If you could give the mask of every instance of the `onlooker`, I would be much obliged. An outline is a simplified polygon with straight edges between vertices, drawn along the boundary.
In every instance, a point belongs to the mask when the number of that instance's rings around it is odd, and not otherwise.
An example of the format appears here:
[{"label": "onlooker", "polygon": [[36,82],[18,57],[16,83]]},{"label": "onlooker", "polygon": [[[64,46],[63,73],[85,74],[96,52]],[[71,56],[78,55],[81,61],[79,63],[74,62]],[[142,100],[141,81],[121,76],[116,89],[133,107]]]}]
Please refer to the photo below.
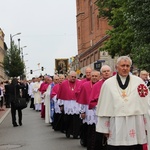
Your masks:
[{"label": "onlooker", "polygon": [[142,70],[140,73],[140,78],[144,81],[147,86],[150,86],[150,82],[148,78],[148,72],[146,70]]},{"label": "onlooker", "polygon": [[6,108],[10,108],[10,101],[9,90],[9,86],[10,84],[8,80],[6,81],[5,82],[5,87],[4,85],[5,89],[4,98],[5,98]]},{"label": "onlooker", "polygon": [[24,86],[19,83],[17,78],[13,78],[11,84],[9,86],[10,99],[11,103],[11,111],[12,119],[12,123],[14,127],[17,127],[18,125],[16,121],[16,110],[18,111],[18,122],[21,127],[22,125],[22,110],[20,109],[16,109],[14,104],[15,104],[15,101],[17,97],[21,97],[20,94],[20,89],[24,88]]},{"label": "onlooker", "polygon": [[2,81],[0,84],[0,111],[4,111],[6,109],[3,108],[4,102],[4,83]]},{"label": "onlooker", "polygon": [[28,80],[23,80],[21,84],[25,86],[24,87],[22,90],[22,97],[25,98],[26,98],[26,101],[28,104],[29,100],[29,92],[28,94],[29,85],[27,81]]}]

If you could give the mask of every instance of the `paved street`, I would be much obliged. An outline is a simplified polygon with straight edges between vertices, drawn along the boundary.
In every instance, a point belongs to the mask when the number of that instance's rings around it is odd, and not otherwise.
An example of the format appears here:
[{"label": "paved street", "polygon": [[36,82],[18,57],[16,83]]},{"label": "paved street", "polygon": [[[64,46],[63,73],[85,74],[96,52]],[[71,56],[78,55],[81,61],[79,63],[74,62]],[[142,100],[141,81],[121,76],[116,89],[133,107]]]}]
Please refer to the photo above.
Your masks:
[{"label": "paved street", "polygon": [[2,123],[0,125],[0,150],[7,150],[11,149],[24,150],[51,150],[83,150],[86,148],[81,147],[78,139],[71,139],[73,138],[67,139],[63,133],[53,131],[50,125],[45,124],[44,120],[40,117],[40,112],[36,112],[30,108],[26,108],[23,112],[23,126],[13,127],[11,123],[11,114],[9,113]]}]

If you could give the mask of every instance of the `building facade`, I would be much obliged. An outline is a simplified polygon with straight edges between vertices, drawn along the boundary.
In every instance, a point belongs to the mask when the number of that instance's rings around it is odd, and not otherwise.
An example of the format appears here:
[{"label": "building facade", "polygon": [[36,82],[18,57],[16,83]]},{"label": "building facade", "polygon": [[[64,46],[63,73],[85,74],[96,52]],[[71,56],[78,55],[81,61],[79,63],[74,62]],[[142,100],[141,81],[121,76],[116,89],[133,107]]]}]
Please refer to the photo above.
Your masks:
[{"label": "building facade", "polygon": [[111,58],[108,54],[107,52],[102,52],[99,50],[102,45],[103,45],[104,41],[105,41],[109,38],[107,34],[106,36],[106,31],[109,30],[111,30],[111,28],[108,24],[106,19],[102,18],[99,18],[99,14],[97,5],[96,4],[96,0],[76,0],[76,8],[77,16],[76,14],[77,26],[77,31],[78,51],[78,56],[79,64],[77,70],[80,69],[81,73],[85,71],[85,67],[89,66],[95,69],[95,65],[98,64],[101,66],[104,64],[108,64],[112,69],[113,71],[115,70],[115,66],[114,65],[116,60]]},{"label": "building facade", "polygon": [[3,81],[7,79],[7,77],[4,72],[4,68],[3,63],[4,57],[6,53],[7,49],[7,47],[4,41],[4,37],[5,35],[0,27],[0,81]]}]

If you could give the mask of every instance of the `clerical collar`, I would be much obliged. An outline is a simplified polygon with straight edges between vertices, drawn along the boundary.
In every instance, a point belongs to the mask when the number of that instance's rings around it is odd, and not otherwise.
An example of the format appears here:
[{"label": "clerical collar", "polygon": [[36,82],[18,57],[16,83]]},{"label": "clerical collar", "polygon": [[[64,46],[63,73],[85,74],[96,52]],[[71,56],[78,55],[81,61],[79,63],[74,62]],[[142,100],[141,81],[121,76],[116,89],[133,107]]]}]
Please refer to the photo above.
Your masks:
[{"label": "clerical collar", "polygon": [[[125,89],[127,88],[130,80],[130,76],[128,75],[126,78],[121,76],[117,73],[116,77],[119,87],[124,90]],[[122,77],[122,80],[125,80],[124,85],[121,80]]]}]

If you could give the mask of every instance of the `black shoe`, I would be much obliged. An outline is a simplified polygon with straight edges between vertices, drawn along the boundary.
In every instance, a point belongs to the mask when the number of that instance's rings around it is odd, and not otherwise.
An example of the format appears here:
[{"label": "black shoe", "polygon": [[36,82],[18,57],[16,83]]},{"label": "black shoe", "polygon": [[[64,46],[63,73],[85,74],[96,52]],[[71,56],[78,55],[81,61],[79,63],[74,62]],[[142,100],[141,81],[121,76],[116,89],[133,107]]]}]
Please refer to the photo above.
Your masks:
[{"label": "black shoe", "polygon": [[87,146],[86,142],[82,139],[80,139],[80,142],[81,146],[86,147]]},{"label": "black shoe", "polygon": [[73,139],[79,139],[79,136],[73,135]]},{"label": "black shoe", "polygon": [[66,132],[66,138],[70,138],[70,134]]},{"label": "black shoe", "polygon": [[22,122],[19,122],[19,125],[22,126]]},{"label": "black shoe", "polygon": [[17,124],[12,125],[15,127],[16,127],[19,125]]}]

